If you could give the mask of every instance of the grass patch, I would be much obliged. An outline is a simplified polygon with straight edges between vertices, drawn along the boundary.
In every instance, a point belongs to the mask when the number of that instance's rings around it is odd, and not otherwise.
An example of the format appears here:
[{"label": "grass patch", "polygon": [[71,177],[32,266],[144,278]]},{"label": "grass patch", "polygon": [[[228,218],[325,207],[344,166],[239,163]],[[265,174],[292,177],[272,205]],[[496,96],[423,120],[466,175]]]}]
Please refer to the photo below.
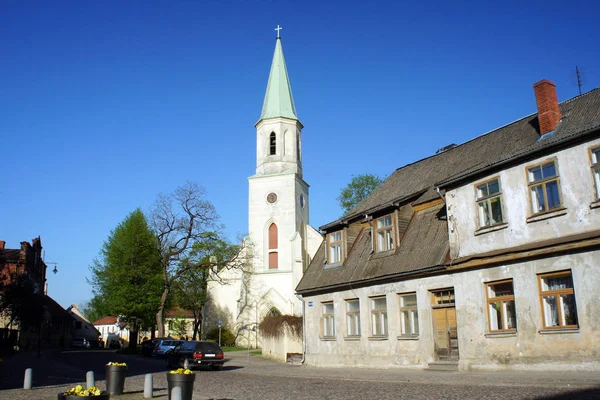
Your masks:
[{"label": "grass patch", "polygon": [[224,352],[231,351],[235,351],[248,350],[248,348],[247,347],[233,346],[221,346],[221,347]]}]

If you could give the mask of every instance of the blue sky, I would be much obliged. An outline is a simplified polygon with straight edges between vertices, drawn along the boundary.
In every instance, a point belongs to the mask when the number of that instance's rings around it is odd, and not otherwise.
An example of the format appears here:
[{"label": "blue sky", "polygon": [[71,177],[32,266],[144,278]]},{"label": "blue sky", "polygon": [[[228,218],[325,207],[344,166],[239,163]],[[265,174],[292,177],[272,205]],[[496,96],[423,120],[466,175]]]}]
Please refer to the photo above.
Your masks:
[{"label": "blue sky", "polygon": [[282,25],[281,36],[298,115],[303,125],[304,179],[310,184],[310,222],[316,228],[341,216],[336,197],[353,174],[374,173],[384,177],[403,165],[431,155],[446,144],[463,142],[536,111],[532,85],[544,77],[556,83],[560,102],[578,95],[574,66],[582,70],[584,92],[600,86],[600,58],[597,19],[600,6],[591,1],[489,2],[453,1],[159,1],[70,1],[40,2],[3,0],[0,5],[0,128],[3,180],[0,190],[0,237],[10,249],[41,235],[47,261],[58,262],[58,275],[48,274],[49,294],[64,306],[90,300],[89,267],[112,229],[137,207],[147,211],[159,192],[169,193],[189,179],[203,185],[233,240],[247,231],[247,179],[255,170],[255,124],[260,114],[275,42],[275,26]]}]

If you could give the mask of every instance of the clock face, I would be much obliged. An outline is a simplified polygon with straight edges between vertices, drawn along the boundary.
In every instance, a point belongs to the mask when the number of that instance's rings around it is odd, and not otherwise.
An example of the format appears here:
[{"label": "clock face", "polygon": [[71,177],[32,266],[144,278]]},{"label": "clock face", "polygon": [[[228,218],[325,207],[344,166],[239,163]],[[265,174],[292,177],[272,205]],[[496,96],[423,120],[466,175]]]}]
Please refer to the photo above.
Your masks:
[{"label": "clock face", "polygon": [[272,192],[267,195],[267,202],[272,204],[276,202],[277,200],[277,194],[273,192]]}]

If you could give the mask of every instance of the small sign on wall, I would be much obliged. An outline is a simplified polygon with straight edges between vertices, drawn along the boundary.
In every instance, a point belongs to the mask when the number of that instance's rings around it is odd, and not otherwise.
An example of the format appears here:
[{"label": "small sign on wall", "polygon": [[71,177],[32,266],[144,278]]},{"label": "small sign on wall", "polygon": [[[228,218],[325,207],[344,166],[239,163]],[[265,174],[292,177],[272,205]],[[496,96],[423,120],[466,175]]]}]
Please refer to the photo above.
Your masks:
[{"label": "small sign on wall", "polygon": [[312,307],[313,305],[313,301],[309,301],[308,303],[308,307]]}]

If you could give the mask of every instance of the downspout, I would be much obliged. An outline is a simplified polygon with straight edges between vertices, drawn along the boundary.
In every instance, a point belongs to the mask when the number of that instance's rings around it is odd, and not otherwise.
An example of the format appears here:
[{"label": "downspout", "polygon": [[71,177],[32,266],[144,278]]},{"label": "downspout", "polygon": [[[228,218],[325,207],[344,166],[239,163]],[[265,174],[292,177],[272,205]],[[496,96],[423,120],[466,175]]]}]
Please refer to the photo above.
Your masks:
[{"label": "downspout", "polygon": [[301,364],[304,364],[305,360],[306,348],[306,342],[305,311],[305,299],[300,295],[296,295],[297,298],[302,301],[303,306],[302,309],[302,329],[303,327],[302,336],[302,355]]}]

